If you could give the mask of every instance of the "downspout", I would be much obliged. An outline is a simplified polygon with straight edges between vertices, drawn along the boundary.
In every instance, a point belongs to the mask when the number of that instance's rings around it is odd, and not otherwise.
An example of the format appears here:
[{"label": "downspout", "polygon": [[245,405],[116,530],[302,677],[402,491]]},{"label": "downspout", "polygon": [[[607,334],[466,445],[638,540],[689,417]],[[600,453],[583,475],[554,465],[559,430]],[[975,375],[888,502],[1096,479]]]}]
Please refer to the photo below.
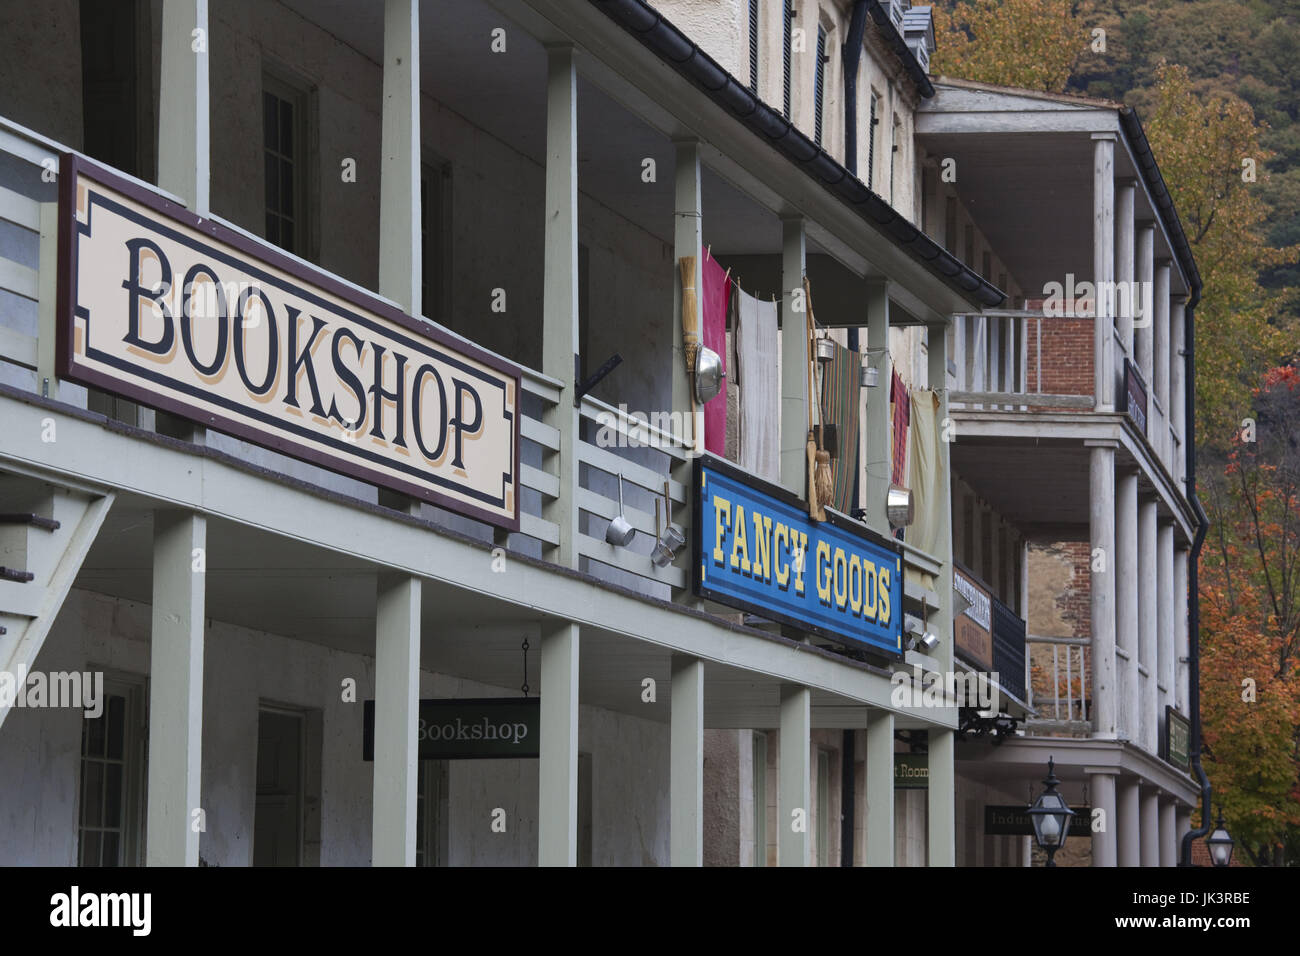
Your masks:
[{"label": "downspout", "polygon": [[1209,833],[1211,828],[1211,784],[1201,763],[1202,737],[1199,680],[1199,556],[1210,523],[1196,493],[1195,476],[1195,358],[1194,311],[1200,297],[1200,285],[1198,281],[1185,310],[1185,375],[1187,382],[1185,398],[1185,417],[1187,424],[1187,496],[1197,519],[1197,528],[1189,559],[1188,573],[1189,603],[1188,613],[1189,633],[1189,708],[1191,712],[1190,761],[1201,786],[1202,826],[1184,833],[1181,844],[1179,866],[1191,866],[1192,844]]},{"label": "downspout", "polygon": [[857,77],[863,46],[868,8],[868,0],[855,0],[846,41],[842,49],[842,55],[844,72],[845,108],[844,157],[846,169],[857,176]]}]

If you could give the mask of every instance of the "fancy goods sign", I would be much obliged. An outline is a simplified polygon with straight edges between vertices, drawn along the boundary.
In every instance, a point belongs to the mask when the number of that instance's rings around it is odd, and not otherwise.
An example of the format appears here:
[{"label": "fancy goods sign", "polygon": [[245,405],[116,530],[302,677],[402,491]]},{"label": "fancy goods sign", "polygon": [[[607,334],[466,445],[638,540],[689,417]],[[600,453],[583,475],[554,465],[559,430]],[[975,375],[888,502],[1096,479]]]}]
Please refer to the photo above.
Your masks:
[{"label": "fancy goods sign", "polygon": [[902,658],[902,594],[901,551],[896,542],[873,533],[857,522],[831,512],[828,522],[813,522],[807,515],[807,505],[791,494],[710,456],[696,461],[693,581],[697,595],[894,659]]}]

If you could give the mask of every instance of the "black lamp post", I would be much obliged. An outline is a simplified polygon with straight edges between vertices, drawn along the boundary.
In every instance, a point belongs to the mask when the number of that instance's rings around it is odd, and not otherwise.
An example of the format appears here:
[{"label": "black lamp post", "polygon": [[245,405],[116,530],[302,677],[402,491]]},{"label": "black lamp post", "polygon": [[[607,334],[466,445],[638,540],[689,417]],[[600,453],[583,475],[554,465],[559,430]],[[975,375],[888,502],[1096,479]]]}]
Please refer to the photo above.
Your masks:
[{"label": "black lamp post", "polygon": [[1074,814],[1056,788],[1060,783],[1054,773],[1054,760],[1049,756],[1049,773],[1044,782],[1046,788],[1028,811],[1034,829],[1035,841],[1048,855],[1046,866],[1055,867],[1054,854],[1063,846],[1068,835],[1070,822]]},{"label": "black lamp post", "polygon": [[1225,828],[1223,814],[1220,808],[1215,830],[1206,840],[1214,867],[1228,867],[1230,863],[1235,843]]}]

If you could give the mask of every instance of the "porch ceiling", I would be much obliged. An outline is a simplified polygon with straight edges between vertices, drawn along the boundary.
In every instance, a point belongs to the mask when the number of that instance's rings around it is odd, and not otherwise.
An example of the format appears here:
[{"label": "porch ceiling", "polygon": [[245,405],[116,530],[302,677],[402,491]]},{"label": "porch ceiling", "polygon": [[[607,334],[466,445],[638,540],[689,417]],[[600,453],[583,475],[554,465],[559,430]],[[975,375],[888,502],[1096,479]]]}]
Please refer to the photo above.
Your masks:
[{"label": "porch ceiling", "polygon": [[[542,167],[545,159],[547,60],[543,44],[482,0],[426,0],[421,5],[421,86],[424,93]],[[673,241],[675,151],[672,142],[578,72],[578,186],[580,191],[667,244]],[[780,220],[706,166],[702,172],[704,240],[718,253],[780,252]],[[282,0],[287,6],[377,63],[383,63],[383,5],[336,0]],[[491,53],[492,30],[506,29],[506,53]],[[655,161],[655,181],[642,181],[643,160]],[[436,143],[436,136],[425,134],[425,143]],[[814,242],[809,242],[810,251],[822,251]]]},{"label": "porch ceiling", "polygon": [[952,470],[996,511],[1024,532],[1051,524],[1054,533],[1076,525],[1085,539],[1088,533],[1090,449],[1077,442],[1038,440],[1016,442],[961,438],[950,446]]},{"label": "porch ceiling", "polygon": [[[341,651],[374,657],[376,569],[361,559],[320,549],[287,537],[221,520],[209,519],[206,561],[206,614],[209,619],[305,641]],[[426,580],[423,586],[423,635],[420,666],[427,670],[512,691],[523,683],[522,639],[529,638],[528,680],[534,694],[539,690],[540,613],[450,585]],[[671,698],[671,652],[657,644],[635,640],[593,627],[582,627],[580,661],[580,703],[668,722]],[[109,515],[76,580],[76,587],[147,605],[151,603],[153,512],[147,502],[124,494]],[[780,679],[718,663],[706,662],[705,726],[771,728],[779,726]],[[866,707],[832,693],[813,691],[814,727],[865,727]],[[642,681],[649,676],[656,682],[654,703],[642,701]],[[899,726],[925,726],[919,719],[899,717]]]},{"label": "porch ceiling", "polygon": [[[1093,146],[1088,133],[1061,133],[1051,134],[1004,133],[998,134],[934,134],[918,136],[918,141],[935,157],[955,160],[956,186],[961,202],[1026,294],[1035,298],[1046,282],[1063,282],[1067,273],[1073,273],[1078,281],[1091,280],[1093,272],[1092,222]],[[957,249],[964,248],[964,239],[958,235]]]}]

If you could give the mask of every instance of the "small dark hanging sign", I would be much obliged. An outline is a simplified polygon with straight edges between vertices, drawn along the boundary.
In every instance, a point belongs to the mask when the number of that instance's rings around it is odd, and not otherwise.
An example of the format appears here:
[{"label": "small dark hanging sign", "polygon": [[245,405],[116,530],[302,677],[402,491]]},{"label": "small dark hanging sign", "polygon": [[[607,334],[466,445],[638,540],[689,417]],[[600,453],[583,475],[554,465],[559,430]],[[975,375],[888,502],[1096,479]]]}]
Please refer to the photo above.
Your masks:
[{"label": "small dark hanging sign", "polygon": [[[524,698],[420,699],[417,732],[418,759],[489,759],[534,758],[539,756],[540,703],[537,697]],[[363,760],[374,761],[375,701],[367,699],[364,703]]]}]

